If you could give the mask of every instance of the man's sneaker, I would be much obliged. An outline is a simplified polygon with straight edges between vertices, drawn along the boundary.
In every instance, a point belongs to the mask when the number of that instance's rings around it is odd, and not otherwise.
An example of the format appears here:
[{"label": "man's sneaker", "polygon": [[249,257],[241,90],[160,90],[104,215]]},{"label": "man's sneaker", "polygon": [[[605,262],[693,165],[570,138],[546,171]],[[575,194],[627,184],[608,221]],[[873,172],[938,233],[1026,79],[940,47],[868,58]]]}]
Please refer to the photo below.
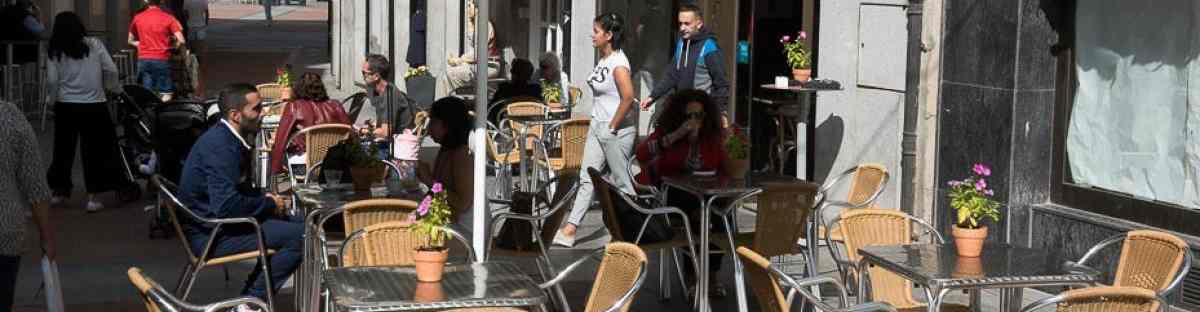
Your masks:
[{"label": "man's sneaker", "polygon": [[105,207],[100,202],[94,201],[88,201],[85,208],[86,212],[91,213],[99,211],[103,209]]},{"label": "man's sneaker", "polygon": [[562,231],[557,231],[555,236],[553,240],[553,244],[563,246],[570,248],[575,244],[576,236],[569,236],[562,233]]}]

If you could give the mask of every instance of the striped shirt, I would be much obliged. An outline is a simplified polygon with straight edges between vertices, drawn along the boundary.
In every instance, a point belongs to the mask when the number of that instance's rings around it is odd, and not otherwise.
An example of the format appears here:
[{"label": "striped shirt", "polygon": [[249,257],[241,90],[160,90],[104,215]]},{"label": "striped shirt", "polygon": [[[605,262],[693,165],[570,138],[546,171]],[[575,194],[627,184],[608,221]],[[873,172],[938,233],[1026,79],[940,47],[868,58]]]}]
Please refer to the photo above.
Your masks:
[{"label": "striped shirt", "polygon": [[31,202],[47,202],[51,194],[48,186],[37,137],[23,112],[13,104],[6,102],[0,102],[0,125],[6,125],[0,128],[0,255],[21,255],[25,246],[24,239],[29,220],[25,215],[31,208]]}]

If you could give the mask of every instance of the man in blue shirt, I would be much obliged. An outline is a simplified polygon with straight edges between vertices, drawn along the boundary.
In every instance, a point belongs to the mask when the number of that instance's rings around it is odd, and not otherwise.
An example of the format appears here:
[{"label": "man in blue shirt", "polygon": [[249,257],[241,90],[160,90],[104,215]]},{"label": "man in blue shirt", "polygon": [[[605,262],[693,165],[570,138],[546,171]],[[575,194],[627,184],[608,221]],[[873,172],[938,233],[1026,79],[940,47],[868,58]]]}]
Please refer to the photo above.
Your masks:
[{"label": "man in blue shirt", "polygon": [[[183,203],[202,218],[256,218],[261,225],[267,248],[277,251],[269,257],[272,291],[277,291],[302,261],[303,221],[282,219],[285,204],[282,197],[274,194],[266,194],[251,187],[251,159],[253,148],[249,143],[258,131],[262,111],[260,97],[255,87],[249,84],[232,84],[221,92],[219,103],[223,118],[207,130],[193,146],[184,164],[178,195]],[[210,258],[257,250],[257,238],[253,226],[223,226],[214,242]],[[193,222],[186,225],[185,230],[194,251],[198,253],[209,239],[212,227]],[[267,299],[267,291],[260,266],[256,266],[241,294]]]}]

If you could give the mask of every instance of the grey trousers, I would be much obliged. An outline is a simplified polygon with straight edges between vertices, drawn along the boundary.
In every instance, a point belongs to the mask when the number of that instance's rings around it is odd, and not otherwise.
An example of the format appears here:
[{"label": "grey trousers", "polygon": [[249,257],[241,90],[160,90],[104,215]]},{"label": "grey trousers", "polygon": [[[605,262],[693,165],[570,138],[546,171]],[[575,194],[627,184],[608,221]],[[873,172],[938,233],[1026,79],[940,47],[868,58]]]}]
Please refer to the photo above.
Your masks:
[{"label": "grey trousers", "polygon": [[588,168],[595,168],[602,173],[608,168],[608,178],[619,190],[628,194],[635,194],[629,171],[637,129],[633,125],[621,128],[615,136],[609,132],[609,123],[592,121],[590,127],[585,144],[579,179],[580,185],[567,222],[576,225],[580,224],[586,212],[593,202],[594,192],[592,182],[588,173]]}]

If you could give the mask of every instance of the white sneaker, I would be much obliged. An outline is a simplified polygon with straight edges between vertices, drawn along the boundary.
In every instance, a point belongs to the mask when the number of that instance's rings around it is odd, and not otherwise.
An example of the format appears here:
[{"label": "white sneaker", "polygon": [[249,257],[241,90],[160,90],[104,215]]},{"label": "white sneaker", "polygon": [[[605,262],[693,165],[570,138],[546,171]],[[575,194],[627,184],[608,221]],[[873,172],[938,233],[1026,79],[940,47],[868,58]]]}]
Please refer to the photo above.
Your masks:
[{"label": "white sneaker", "polygon": [[67,198],[60,196],[53,196],[50,200],[50,205],[60,205],[67,200],[65,199]]},{"label": "white sneaker", "polygon": [[553,244],[567,247],[571,247],[575,244],[576,236],[568,236],[564,234],[560,231],[558,231],[555,236],[553,240]]},{"label": "white sneaker", "polygon": [[250,307],[250,305],[246,304],[241,304],[230,311],[233,312],[261,312],[261,310],[255,309]]},{"label": "white sneaker", "polygon": [[89,196],[85,208],[86,212],[91,213],[99,211],[104,208],[103,204],[97,200],[96,200],[94,196]]}]

